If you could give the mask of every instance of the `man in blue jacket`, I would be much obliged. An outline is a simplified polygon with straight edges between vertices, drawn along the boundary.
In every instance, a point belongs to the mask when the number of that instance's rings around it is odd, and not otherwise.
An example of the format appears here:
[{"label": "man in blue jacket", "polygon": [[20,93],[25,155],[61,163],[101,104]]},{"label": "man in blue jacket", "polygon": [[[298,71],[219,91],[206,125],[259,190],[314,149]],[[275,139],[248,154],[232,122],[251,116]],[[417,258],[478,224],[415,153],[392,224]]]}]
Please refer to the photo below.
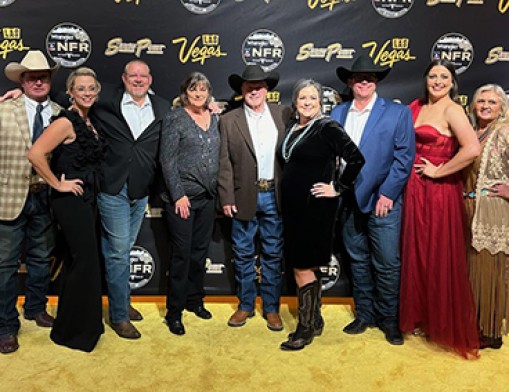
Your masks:
[{"label": "man in blue jacket", "polygon": [[356,319],[344,328],[344,332],[350,334],[361,334],[369,327],[377,326],[383,331],[388,342],[400,346],[404,341],[398,325],[400,270],[400,254],[399,249],[402,203],[402,192],[412,169],[415,152],[414,129],[410,112],[407,107],[378,96],[376,92],[377,84],[386,77],[390,70],[377,67],[368,56],[362,55],[355,60],[350,70],[340,66],[336,72],[340,80],[347,84],[352,92],[353,100],[333,109],[331,116],[341,124],[354,142],[358,145],[366,161],[356,181],[354,191],[343,195],[340,216],[344,244],[351,261],[353,292],[356,309]]}]

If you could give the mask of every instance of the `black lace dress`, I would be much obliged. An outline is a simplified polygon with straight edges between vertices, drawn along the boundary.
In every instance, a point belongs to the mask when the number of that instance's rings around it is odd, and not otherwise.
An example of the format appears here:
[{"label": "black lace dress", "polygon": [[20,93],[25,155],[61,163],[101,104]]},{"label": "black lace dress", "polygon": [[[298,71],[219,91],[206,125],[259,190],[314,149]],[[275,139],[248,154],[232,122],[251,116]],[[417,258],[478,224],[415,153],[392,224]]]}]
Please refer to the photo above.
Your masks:
[{"label": "black lace dress", "polygon": [[84,195],[76,196],[71,192],[63,193],[51,190],[51,206],[57,223],[65,240],[67,250],[64,263],[61,292],[60,292],[56,319],[50,335],[51,339],[58,344],[88,352],[92,351],[104,330],[102,321],[101,274],[97,225],[96,197],[100,176],[100,169],[103,158],[103,141],[85,123],[76,111],[62,111],[56,118],[65,117],[71,122],[76,135],[75,141],[69,144],[61,144],[53,150],[50,167],[59,180],[64,173],[66,179],[81,179],[83,183]]}]

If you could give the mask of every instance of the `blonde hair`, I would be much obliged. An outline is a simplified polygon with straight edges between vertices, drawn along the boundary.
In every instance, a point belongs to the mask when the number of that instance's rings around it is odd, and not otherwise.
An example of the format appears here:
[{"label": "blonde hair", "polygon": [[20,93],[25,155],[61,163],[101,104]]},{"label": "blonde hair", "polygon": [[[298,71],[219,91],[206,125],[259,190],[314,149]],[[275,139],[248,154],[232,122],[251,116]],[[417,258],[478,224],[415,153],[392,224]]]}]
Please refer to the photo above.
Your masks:
[{"label": "blonde hair", "polygon": [[490,128],[495,129],[501,126],[505,126],[509,125],[509,100],[506,94],[503,89],[499,85],[495,84],[487,84],[478,88],[475,92],[472,99],[469,109],[469,116],[474,129],[479,129],[479,122],[475,112],[475,108],[476,102],[480,94],[487,92],[494,92],[498,97],[500,101],[500,113],[499,117],[490,124]]},{"label": "blonde hair", "polygon": [[101,90],[101,85],[97,78],[95,71],[90,68],[86,67],[81,67],[71,72],[67,78],[66,83],[67,92],[69,93],[72,89],[74,86],[76,78],[80,76],[89,76],[93,77],[97,88],[97,93],[98,95]]}]

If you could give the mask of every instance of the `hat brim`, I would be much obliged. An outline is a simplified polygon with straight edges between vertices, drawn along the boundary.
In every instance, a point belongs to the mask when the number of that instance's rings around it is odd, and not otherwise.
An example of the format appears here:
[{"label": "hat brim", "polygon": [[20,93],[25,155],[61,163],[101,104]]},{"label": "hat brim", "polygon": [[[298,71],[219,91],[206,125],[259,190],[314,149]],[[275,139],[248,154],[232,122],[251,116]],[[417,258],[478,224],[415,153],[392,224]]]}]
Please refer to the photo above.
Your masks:
[{"label": "hat brim", "polygon": [[242,94],[241,89],[243,82],[248,81],[265,81],[267,84],[267,90],[270,91],[274,89],[277,85],[279,81],[279,76],[276,72],[272,72],[264,79],[245,79],[241,77],[241,76],[237,74],[233,74],[229,76],[228,81],[229,85],[234,91],[240,95]]},{"label": "hat brim", "polygon": [[18,63],[14,62],[6,65],[4,72],[7,78],[12,81],[17,83],[21,82],[20,78],[23,73],[27,72],[46,71],[50,72],[51,76],[60,68],[60,64],[56,63],[53,67],[49,68],[39,69],[34,69],[28,68]]},{"label": "hat brim", "polygon": [[382,81],[389,73],[391,69],[392,68],[388,68],[386,69],[381,71],[378,69],[365,69],[361,71],[355,71],[353,72],[343,67],[338,67],[336,71],[336,73],[339,79],[346,84],[348,84],[348,79],[355,73],[372,73],[376,74],[377,78],[378,81]]}]

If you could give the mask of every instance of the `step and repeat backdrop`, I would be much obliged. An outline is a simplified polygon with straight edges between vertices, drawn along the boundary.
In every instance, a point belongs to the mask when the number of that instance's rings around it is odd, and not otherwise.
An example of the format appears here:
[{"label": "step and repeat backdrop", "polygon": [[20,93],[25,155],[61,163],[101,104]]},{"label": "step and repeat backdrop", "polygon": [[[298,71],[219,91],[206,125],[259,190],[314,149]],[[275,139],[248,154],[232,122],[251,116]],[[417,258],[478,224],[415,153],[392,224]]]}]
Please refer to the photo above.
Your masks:
[{"label": "step and repeat backdrop", "polygon": [[[325,109],[329,110],[348,93],[346,86],[337,79],[335,71],[338,66],[350,67],[357,54],[368,54],[377,65],[392,68],[391,73],[378,87],[379,94],[406,104],[422,94],[424,69],[433,58],[447,59],[455,64],[459,77],[461,103],[467,106],[474,90],[481,85],[490,82],[500,84],[505,90],[509,89],[509,35],[504,33],[509,19],[509,0],[71,0],[0,0],[0,64],[2,68],[11,61],[20,61],[28,49],[40,49],[63,67],[55,76],[54,86],[62,89],[69,70],[85,65],[94,69],[104,82],[119,83],[124,64],[137,57],[149,63],[152,71],[154,92],[171,100],[177,96],[180,83],[190,71],[199,70],[209,77],[217,100],[230,101],[235,98],[226,80],[231,73],[240,74],[247,63],[259,63],[264,69],[277,71],[281,77],[277,88],[267,96],[271,101],[289,104],[293,85],[300,77],[313,78],[326,86]],[[153,198],[136,245],[131,252],[132,270],[131,282],[134,294],[159,294],[165,291],[165,277],[169,254],[166,231],[158,200]],[[229,221],[218,217],[207,263],[206,289],[209,294],[234,294],[233,269],[229,238]],[[323,269],[325,295],[348,296],[350,288],[344,262],[338,247],[329,267]],[[15,86],[4,77],[0,77],[0,93]],[[284,291],[291,292],[291,283]]]}]

